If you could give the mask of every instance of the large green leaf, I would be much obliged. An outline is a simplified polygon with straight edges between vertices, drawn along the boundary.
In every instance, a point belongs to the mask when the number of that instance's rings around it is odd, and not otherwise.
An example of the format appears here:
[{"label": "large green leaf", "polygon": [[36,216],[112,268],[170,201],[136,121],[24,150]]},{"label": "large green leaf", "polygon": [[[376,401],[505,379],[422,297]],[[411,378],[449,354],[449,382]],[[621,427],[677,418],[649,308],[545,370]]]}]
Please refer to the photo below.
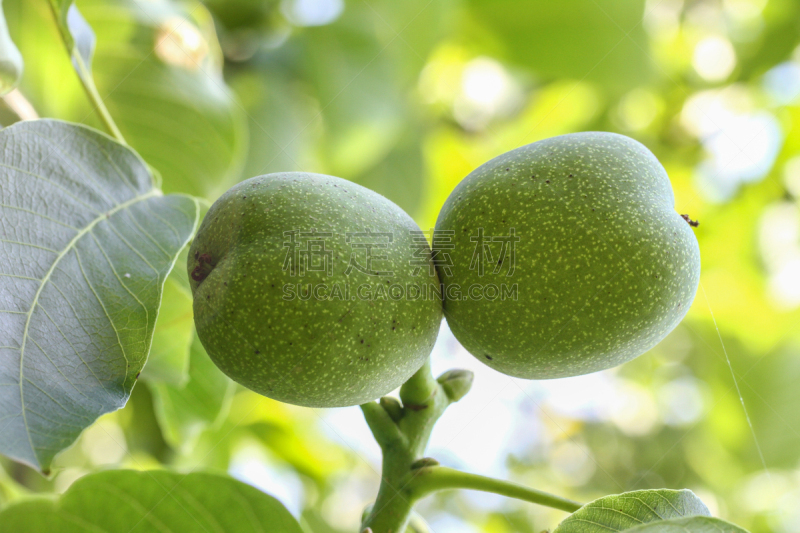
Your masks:
[{"label": "large green leaf", "polygon": [[2,8],[2,0],[0,0],[0,96],[6,94],[16,86],[22,76],[23,62],[21,54],[9,35],[8,26]]},{"label": "large green leaf", "polygon": [[709,517],[691,517],[689,518],[675,519],[647,524],[626,530],[625,533],[748,533],[746,530],[722,520]]},{"label": "large green leaf", "polygon": [[242,109],[222,78],[222,59],[210,15],[199,2],[143,2],[139,0],[81,0],[78,5],[97,34],[97,48],[94,60],[94,76],[99,90],[125,138],[162,177],[164,192],[184,192],[213,198],[228,188],[238,179],[246,148],[246,132]]},{"label": "large green leaf", "polygon": [[47,472],[55,454],[71,444],[99,415],[123,407],[146,360],[161,299],[161,290],[178,254],[195,230],[198,208],[194,199],[177,195],[164,196],[153,185],[151,175],[143,161],[131,150],[88,128],[52,120],[19,122],[0,133],[0,452]]},{"label": "large green leaf", "polygon": [[658,489],[660,490],[642,490],[604,497],[587,504],[567,518],[555,529],[554,533],[598,533],[621,532],[646,523],[691,516],[709,516],[710,514],[706,506],[689,490],[674,491],[676,490]]},{"label": "large green leaf", "polygon": [[206,532],[245,533],[303,533],[296,521],[280,502],[252,487],[225,476],[203,473],[183,475],[164,471],[133,471],[117,470],[94,474],[79,479],[57,500],[29,500],[10,506],[0,514],[0,530],[4,533],[42,532],[53,533],[118,532],[135,533]]},{"label": "large green leaf", "polygon": [[188,382],[181,386],[148,382],[154,397],[156,414],[165,439],[170,445],[177,449],[191,448],[202,431],[213,424],[227,413],[235,387],[234,383],[218,369],[210,359],[198,338],[194,334],[194,340],[191,345]]}]

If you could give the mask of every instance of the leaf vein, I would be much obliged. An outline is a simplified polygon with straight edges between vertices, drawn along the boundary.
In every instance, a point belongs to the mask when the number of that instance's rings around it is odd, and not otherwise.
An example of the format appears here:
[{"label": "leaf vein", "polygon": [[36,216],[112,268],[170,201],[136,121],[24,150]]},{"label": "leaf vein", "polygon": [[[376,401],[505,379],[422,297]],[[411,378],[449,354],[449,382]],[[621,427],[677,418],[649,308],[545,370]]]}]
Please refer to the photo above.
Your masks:
[{"label": "leaf vein", "polygon": [[16,279],[20,279],[40,282],[42,280],[39,278],[34,278],[30,277],[4,273],[0,273],[0,277],[7,277]]},{"label": "leaf vein", "polygon": [[167,258],[171,260],[173,256],[166,251],[158,242],[154,237],[141,226],[136,218],[132,213],[128,212],[129,216],[133,222],[143,235],[144,235],[164,254]]},{"label": "leaf vein", "polygon": [[68,189],[49,179],[28,170],[17,167],[0,162],[0,167],[16,171],[39,179],[44,181],[50,185],[62,190],[65,194],[86,208],[94,214],[100,213],[97,209],[84,202],[79,198],[71,193]]},{"label": "leaf vein", "polygon": [[5,204],[0,204],[0,208],[7,209],[16,210],[28,213],[45,219],[75,231],[79,231],[79,228],[73,226],[65,223],[56,219],[29,209],[19,207]]},{"label": "leaf vein", "polygon": [[[45,357],[52,365],[56,370],[66,381],[70,385],[81,395],[88,399],[84,393],[65,375],[60,367],[53,361],[49,355],[36,340],[30,337],[31,342],[33,342],[42,353]],[[40,305],[38,307],[44,311],[44,308]],[[45,311],[46,316],[50,317]]]},{"label": "leaf vein", "polygon": [[104,312],[116,335],[118,344],[126,361],[126,379],[127,377],[127,369],[130,365],[130,362],[125,351],[125,349],[119,337],[119,331],[101,299],[93,285],[89,279],[83,267],[78,250],[75,247],[74,251],[81,272],[89,288],[94,295]]},{"label": "leaf vein", "polygon": [[0,242],[4,242],[6,243],[19,245],[29,247],[41,249],[52,253],[59,254],[59,251],[54,249],[34,244],[17,241],[8,240],[0,239]]},{"label": "leaf vein", "polygon": [[168,221],[159,216],[150,206],[149,204],[144,204],[145,208],[150,212],[152,216],[162,222],[165,226],[169,227],[176,237],[181,240],[180,234],[176,228]]},{"label": "leaf vein", "polygon": [[94,234],[90,234],[94,240],[115,276],[123,288],[137,301],[144,311],[147,324],[149,324],[149,312],[146,306],[128,287],[118,273],[101,242],[97,238]]},{"label": "leaf vein", "polygon": [[[103,385],[102,381],[96,375],[91,367],[82,357],[71,341],[67,337],[63,332],[57,323],[52,318],[47,311],[43,306],[39,305],[39,308],[44,312],[47,317],[53,324],[64,339],[69,345],[71,347],[75,354],[91,374],[97,381],[102,387]],[[34,343],[33,339],[31,339]]]}]

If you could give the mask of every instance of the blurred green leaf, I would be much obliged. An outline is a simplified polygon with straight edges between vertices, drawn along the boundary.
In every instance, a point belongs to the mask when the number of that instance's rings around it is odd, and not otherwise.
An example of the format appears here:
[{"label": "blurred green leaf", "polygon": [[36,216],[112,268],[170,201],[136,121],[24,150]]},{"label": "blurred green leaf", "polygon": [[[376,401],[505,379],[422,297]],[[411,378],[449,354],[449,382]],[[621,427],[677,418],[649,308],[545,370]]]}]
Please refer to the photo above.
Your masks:
[{"label": "blurred green leaf", "polygon": [[745,530],[734,525],[719,519],[707,517],[692,517],[688,518],[675,519],[643,525],[625,530],[628,533],[747,533]]},{"label": "blurred green leaf", "polygon": [[323,519],[318,510],[312,509],[306,509],[301,517],[301,525],[303,526],[307,533],[351,533],[353,531],[334,528]]},{"label": "blurred green leaf", "polygon": [[98,88],[124,136],[149,164],[159,171],[163,179],[162,189],[166,192],[177,191],[214,198],[239,179],[239,173],[246,148],[246,132],[241,108],[222,78],[221,56],[210,16],[200,2],[142,2],[134,0],[82,0],[79,4],[88,21],[97,33],[97,48],[95,60],[95,77]]},{"label": "blurred green leaf", "polygon": [[644,523],[689,516],[710,516],[709,512],[705,505],[689,490],[678,491],[665,489],[636,491],[604,497],[587,504],[567,518],[555,529],[554,533],[599,533],[611,531],[622,532]]},{"label": "blurred green leaf", "polygon": [[[797,444],[800,439],[800,414],[795,407],[800,401],[800,389],[796,386],[800,378],[800,356],[796,347],[788,346],[762,357],[755,358],[749,353],[740,354],[733,352],[732,360],[743,399],[748,408],[754,431],[765,460],[770,467],[792,469],[797,461]],[[757,471],[764,469],[748,428],[746,443],[752,468]],[[724,361],[718,361],[720,373],[728,368]],[[728,373],[728,386],[734,385]],[[735,396],[735,390],[730,393]]]},{"label": "blurred green leaf", "polygon": [[[210,15],[198,1],[176,2],[171,1],[145,2],[133,0],[80,0],[77,5],[96,35],[96,48],[91,68],[99,93],[127,141],[163,179],[162,188],[165,192],[183,192],[212,199],[238,180],[247,144],[247,133],[242,110],[222,78],[222,59]],[[41,114],[100,126],[64,52],[47,0],[11,0],[7,6],[12,34],[28,64],[20,88]]]},{"label": "blurred green leaf", "polygon": [[278,10],[279,0],[203,0],[205,4],[227,32],[235,33],[255,30],[259,31],[268,30],[273,24],[276,18],[281,18]]},{"label": "blurred green leaf", "polygon": [[408,0],[404,2],[398,2],[391,0],[367,0],[360,6],[371,18],[372,24],[376,29],[380,41],[388,44],[387,53],[403,71],[399,73],[405,78],[415,82],[416,78],[432,52],[442,39],[456,30],[460,4],[460,0]]},{"label": "blurred green leaf", "polygon": [[395,82],[397,72],[384,54],[370,27],[353,21],[348,23],[351,18],[370,17],[369,13],[354,9],[344,12],[345,20],[333,25],[305,30],[301,41],[297,42],[298,52],[303,59],[303,75],[311,85],[323,111],[325,127],[325,141],[322,147],[325,160],[331,174],[348,178],[366,171],[386,156],[399,138],[407,109],[401,86]]},{"label": "blurred green leaf", "polygon": [[232,73],[230,82],[246,111],[250,135],[249,153],[242,175],[249,177],[275,172],[320,169],[315,152],[320,135],[321,121],[318,108],[305,86],[292,78],[290,73],[277,66],[266,64],[263,68]]},{"label": "blurred green leaf", "polygon": [[232,396],[235,390],[235,384],[218,369],[208,356],[192,329],[192,337],[188,381],[182,386],[164,383],[148,383],[153,393],[156,413],[166,441],[175,449],[190,448],[203,430],[212,425],[227,414]]},{"label": "blurred green leaf", "polygon": [[644,0],[622,0],[614,2],[603,2],[596,0],[562,0],[558,2],[532,2],[525,0],[500,0],[492,2],[469,0],[468,4],[479,33],[488,29],[498,51],[511,61],[528,68],[543,79],[562,78],[596,81],[617,91],[645,82],[650,77],[651,61],[648,55],[648,42],[643,26]]},{"label": "blurred green leaf", "polygon": [[[48,0],[5,0],[4,8],[9,25],[11,36],[19,48],[25,63],[25,68],[19,87],[20,92],[29,100],[40,116],[47,116],[82,123],[88,122],[99,127],[100,123],[95,118],[93,109],[87,98],[83,87],[77,75],[69,54],[65,50],[62,36]],[[53,91],[51,87],[58,87],[58,91]]]},{"label": "blurred green leaf", "polygon": [[9,506],[0,513],[0,529],[5,533],[19,533],[37,531],[52,533],[75,533],[89,531],[149,532],[162,531],[224,531],[228,533],[262,532],[266,529],[271,533],[303,533],[296,521],[280,502],[252,487],[225,476],[205,473],[179,474],[163,471],[133,471],[117,470],[92,474],[79,479],[57,500],[29,500]]},{"label": "blurred green leaf", "polygon": [[91,64],[96,42],[94,32],[74,4],[74,0],[49,0],[61,34],[78,76],[88,83],[92,83],[91,76]]},{"label": "blurred green leaf", "polygon": [[385,196],[390,199],[413,217],[418,217],[423,198],[425,171],[422,150],[419,139],[416,133],[409,131],[398,141],[396,146],[388,153],[384,159],[362,174],[351,178],[356,182]]},{"label": "blurred green leaf", "polygon": [[0,202],[3,225],[3,275],[0,279],[0,355],[9,363],[0,368],[0,419],[6,420],[0,439],[0,452],[46,472],[55,454],[72,443],[99,415],[124,407],[148,354],[165,278],[197,225],[197,204],[186,196],[164,196],[153,187],[151,174],[136,153],[89,128],[51,120],[23,121],[0,131],[0,159],[3,181]]},{"label": "blurred green leaf", "polygon": [[742,77],[746,79],[760,75],[777,63],[787,60],[800,41],[800,6],[796,2],[786,1],[767,1],[761,20],[762,28],[761,34],[757,40],[747,39],[736,48],[742,63],[741,72]]},{"label": "blurred green leaf", "polygon": [[310,86],[319,103],[324,121],[323,156],[329,173],[349,179],[355,179],[385,159],[403,136],[407,125],[414,124],[415,134],[419,137],[418,124],[408,95],[434,46],[451,25],[454,1],[414,0],[400,3],[381,0],[348,3],[340,19],[330,25],[304,29],[287,44],[301,61],[301,74]]},{"label": "blurred green leaf", "polygon": [[15,480],[10,477],[2,466],[0,464],[0,510],[2,508],[12,501],[21,499],[29,495],[29,491]]},{"label": "blurred green leaf", "polygon": [[[124,423],[123,427],[128,448],[135,451],[139,458],[133,465],[141,468],[144,462],[148,466],[155,466],[160,463],[168,464],[175,452],[166,441],[156,413],[155,402],[150,387],[146,386],[136,386],[133,390],[128,403],[124,409],[118,412]],[[217,465],[216,468],[225,468]]]},{"label": "blurred green leaf", "polygon": [[221,438],[239,428],[241,434],[256,438],[276,456],[302,474],[323,485],[328,477],[352,465],[352,457],[321,431],[318,412],[281,403],[245,390],[236,394],[232,403],[231,413],[217,432]]},{"label": "blurred green leaf", "polygon": [[19,51],[10,36],[6,19],[2,9],[2,1],[0,1],[0,97],[13,89],[18,83],[22,75],[23,67],[23,60]]},{"label": "blurred green leaf", "polygon": [[[735,201],[721,205],[707,204],[698,212],[697,217],[708,222],[698,227],[696,233],[702,256],[702,269],[701,286],[689,316],[713,325],[712,314],[723,333],[739,339],[755,354],[767,354],[792,339],[798,340],[800,317],[800,308],[782,309],[772,301],[768,292],[768,280],[759,255],[760,238],[758,230],[758,222],[765,210],[785,193],[779,181],[774,179],[768,179],[758,185],[743,190]],[[735,240],[729,235],[738,235]]]}]

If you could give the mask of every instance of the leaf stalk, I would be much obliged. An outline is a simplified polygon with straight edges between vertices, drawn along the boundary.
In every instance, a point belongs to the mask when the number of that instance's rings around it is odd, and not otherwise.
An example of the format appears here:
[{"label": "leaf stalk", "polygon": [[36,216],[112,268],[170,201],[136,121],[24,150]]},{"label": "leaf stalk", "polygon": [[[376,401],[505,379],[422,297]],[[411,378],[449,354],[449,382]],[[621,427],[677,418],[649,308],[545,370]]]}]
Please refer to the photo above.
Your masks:
[{"label": "leaf stalk", "polygon": [[115,140],[121,144],[127,146],[125,139],[105,105],[97,89],[91,72],[80,53],[67,25],[66,17],[62,18],[59,8],[53,0],[49,0],[49,4],[62,40],[74,66],[78,78],[93,108],[108,131]]}]

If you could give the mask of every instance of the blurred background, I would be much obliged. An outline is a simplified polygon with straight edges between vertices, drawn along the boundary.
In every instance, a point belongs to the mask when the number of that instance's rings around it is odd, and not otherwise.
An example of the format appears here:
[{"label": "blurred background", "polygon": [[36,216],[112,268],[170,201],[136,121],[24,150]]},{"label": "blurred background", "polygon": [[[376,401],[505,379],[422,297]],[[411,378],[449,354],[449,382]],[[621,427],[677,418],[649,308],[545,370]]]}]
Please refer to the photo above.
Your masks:
[{"label": "blurred background", "polygon": [[[659,157],[671,177],[678,211],[698,220],[703,272],[697,298],[685,322],[651,352],[617,369],[578,378],[539,382],[517,381],[486,368],[462,349],[444,324],[432,358],[437,373],[456,366],[476,371],[474,391],[446,413],[434,433],[429,453],[450,466],[501,477],[584,501],[606,494],[646,488],[691,488],[720,516],[758,533],[800,533],[800,66],[800,2],[793,0],[211,0],[76,0],[97,37],[93,69],[100,92],[127,140],[156,171],[166,192],[185,192],[212,200],[237,181],[266,172],[301,170],[338,175],[382,193],[410,213],[424,230],[431,227],[448,192],[473,169],[499,153],[551,136],[585,130],[615,131],[640,140]],[[193,336],[190,297],[182,268],[168,280],[151,357],[127,407],[100,419],[57,459],[52,479],[0,458],[0,503],[42,492],[61,492],[86,472],[115,467],[223,470],[280,498],[310,533],[353,533],[379,484],[379,451],[357,409],[311,410],[279,404],[234,386],[214,368]],[[46,0],[5,0],[3,8],[27,69],[20,90],[40,115],[99,126],[64,52]],[[422,502],[416,527],[436,533],[536,533],[557,525],[564,513],[480,493],[449,492]],[[14,115],[4,108],[0,117],[6,126]]]}]

